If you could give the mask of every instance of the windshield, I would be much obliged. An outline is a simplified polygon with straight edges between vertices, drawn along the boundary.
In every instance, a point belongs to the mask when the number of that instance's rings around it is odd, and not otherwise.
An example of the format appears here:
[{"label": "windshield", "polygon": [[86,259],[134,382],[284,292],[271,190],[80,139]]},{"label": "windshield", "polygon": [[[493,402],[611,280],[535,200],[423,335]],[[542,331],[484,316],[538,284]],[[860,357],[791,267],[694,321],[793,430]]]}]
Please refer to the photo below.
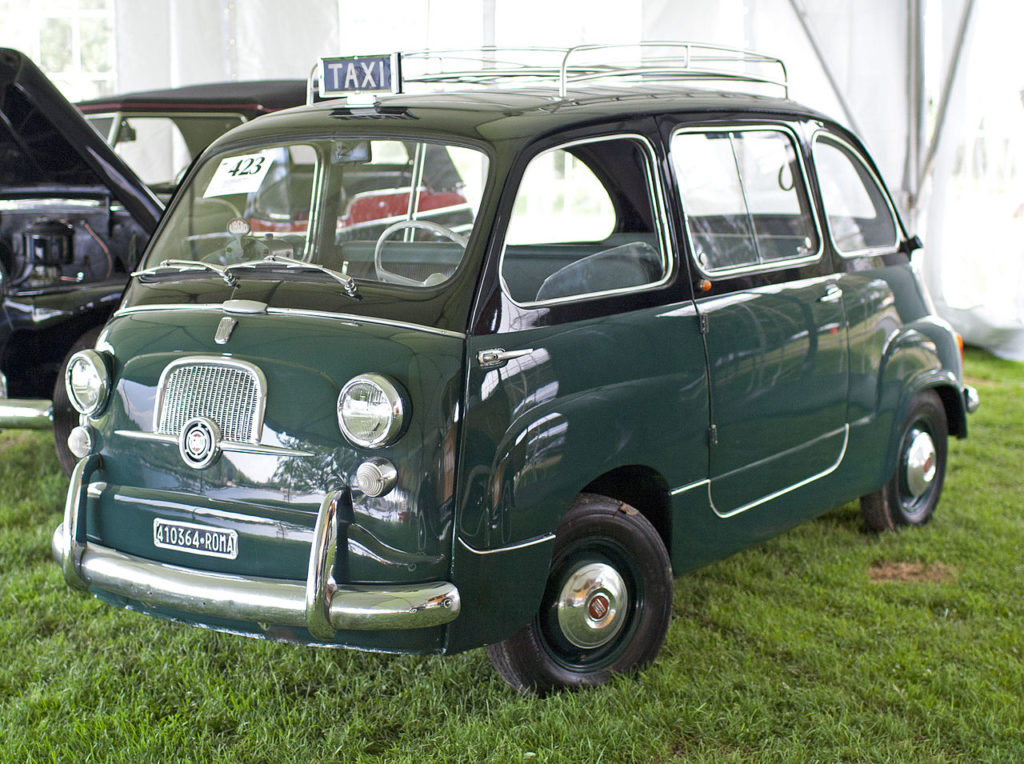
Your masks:
[{"label": "windshield", "polygon": [[[468,235],[474,224],[487,169],[486,155],[472,148],[407,140],[335,139],[297,142],[219,154],[207,159],[181,195],[142,269],[159,273],[204,273],[202,268],[155,270],[165,261],[197,261],[230,269],[242,280],[266,270],[260,277],[294,278],[330,270],[358,280],[426,288],[447,281],[461,263]],[[319,265],[321,269],[284,267],[284,259]]]}]

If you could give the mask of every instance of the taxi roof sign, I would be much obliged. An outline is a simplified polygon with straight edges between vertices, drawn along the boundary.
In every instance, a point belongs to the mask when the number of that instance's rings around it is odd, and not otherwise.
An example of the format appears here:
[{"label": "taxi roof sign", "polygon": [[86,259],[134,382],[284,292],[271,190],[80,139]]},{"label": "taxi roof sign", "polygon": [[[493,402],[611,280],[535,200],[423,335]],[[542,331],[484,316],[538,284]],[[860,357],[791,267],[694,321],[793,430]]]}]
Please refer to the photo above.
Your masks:
[{"label": "taxi roof sign", "polygon": [[352,94],[401,93],[400,53],[391,54],[344,57],[324,57],[320,59],[319,95],[323,98],[347,96]]}]

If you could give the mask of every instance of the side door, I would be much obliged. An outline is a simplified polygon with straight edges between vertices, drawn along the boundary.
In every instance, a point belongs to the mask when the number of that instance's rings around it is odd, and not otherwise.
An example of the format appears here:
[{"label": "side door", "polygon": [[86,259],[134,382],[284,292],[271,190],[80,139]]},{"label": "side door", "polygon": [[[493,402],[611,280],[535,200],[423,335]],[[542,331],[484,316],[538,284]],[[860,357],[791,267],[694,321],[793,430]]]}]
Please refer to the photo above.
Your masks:
[{"label": "side door", "polygon": [[[710,383],[709,492],[714,513],[724,517],[768,507],[772,501],[833,471],[843,459],[848,436],[847,418],[848,374],[847,325],[839,282],[823,254],[822,238],[808,193],[798,135],[783,125],[679,129],[671,138],[671,156],[702,297],[696,299],[705,332]],[[777,505],[797,520],[802,508],[789,502]]]}]

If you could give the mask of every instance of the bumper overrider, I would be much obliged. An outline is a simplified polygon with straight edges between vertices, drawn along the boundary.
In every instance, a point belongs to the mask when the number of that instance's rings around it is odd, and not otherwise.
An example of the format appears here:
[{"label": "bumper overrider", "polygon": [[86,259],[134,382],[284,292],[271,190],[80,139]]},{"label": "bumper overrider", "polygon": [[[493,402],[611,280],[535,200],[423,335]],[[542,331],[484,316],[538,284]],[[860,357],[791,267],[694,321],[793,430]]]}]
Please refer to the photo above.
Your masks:
[{"label": "bumper overrider", "polygon": [[338,533],[338,492],[329,493],[320,504],[305,582],[200,571],[157,562],[86,542],[85,515],[89,475],[100,466],[100,455],[91,455],[79,461],[72,474],[62,523],[53,534],[52,552],[70,587],[84,590],[96,589],[156,608],[163,608],[202,617],[254,622],[270,626],[305,628],[319,641],[330,641],[338,630],[393,630],[427,628],[451,623],[460,613],[460,595],[455,585],[444,581],[405,585],[337,585],[333,579],[331,562],[335,556]]}]

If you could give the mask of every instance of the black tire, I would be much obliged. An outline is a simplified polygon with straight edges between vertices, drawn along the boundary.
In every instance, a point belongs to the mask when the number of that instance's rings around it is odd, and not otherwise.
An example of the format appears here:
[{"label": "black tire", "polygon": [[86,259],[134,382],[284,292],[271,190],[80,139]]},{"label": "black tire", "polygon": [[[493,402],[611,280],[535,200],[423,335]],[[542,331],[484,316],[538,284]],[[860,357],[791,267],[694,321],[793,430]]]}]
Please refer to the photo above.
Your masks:
[{"label": "black tire", "polygon": [[555,690],[580,688],[602,684],[615,675],[638,669],[653,661],[661,648],[671,617],[673,585],[671,566],[663,541],[649,521],[631,506],[594,493],[579,495],[557,529],[547,585],[539,611],[530,624],[506,640],[487,647],[488,656],[498,673],[518,691],[543,696]]},{"label": "black tire", "polygon": [[79,414],[72,406],[65,387],[65,374],[68,361],[72,355],[80,350],[94,348],[102,327],[97,327],[83,334],[72,346],[63,360],[56,379],[52,398],[53,410],[53,432],[57,457],[66,476],[70,476],[73,469],[78,460],[69,450],[67,442],[71,430],[79,424]]},{"label": "black tire", "polygon": [[895,530],[904,526],[919,526],[928,522],[934,513],[941,493],[946,468],[948,425],[945,410],[937,393],[931,389],[916,394],[903,423],[894,473],[887,483],[880,490],[861,498],[861,511],[866,525],[873,531]]}]

